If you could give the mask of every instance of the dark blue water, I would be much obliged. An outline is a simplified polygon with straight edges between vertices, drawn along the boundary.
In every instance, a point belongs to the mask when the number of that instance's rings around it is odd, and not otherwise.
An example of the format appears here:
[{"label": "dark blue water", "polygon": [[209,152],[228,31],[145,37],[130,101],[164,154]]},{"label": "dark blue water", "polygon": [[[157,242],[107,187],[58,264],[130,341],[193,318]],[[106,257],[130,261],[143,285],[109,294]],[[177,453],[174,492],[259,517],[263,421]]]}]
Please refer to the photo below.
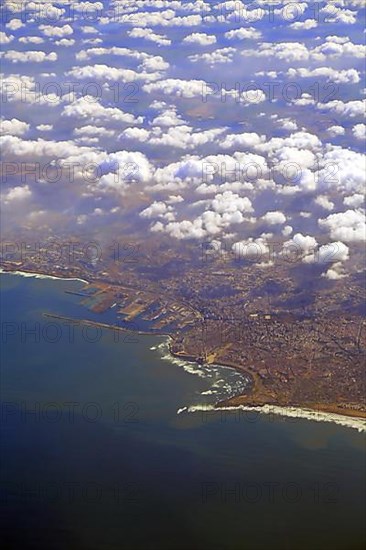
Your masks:
[{"label": "dark blue water", "polygon": [[362,549],[365,542],[365,454],[363,435],[352,429],[333,424],[240,412],[176,412],[185,407],[210,404],[246,382],[228,369],[208,369],[164,360],[164,340],[155,337],[126,335],[105,330],[101,333],[78,325],[71,327],[44,317],[44,311],[79,319],[89,317],[76,296],[64,292],[82,287],[80,282],[45,280],[1,274],[2,341],[1,386],[2,410],[2,463],[1,520],[3,548],[172,550],[241,549]]}]

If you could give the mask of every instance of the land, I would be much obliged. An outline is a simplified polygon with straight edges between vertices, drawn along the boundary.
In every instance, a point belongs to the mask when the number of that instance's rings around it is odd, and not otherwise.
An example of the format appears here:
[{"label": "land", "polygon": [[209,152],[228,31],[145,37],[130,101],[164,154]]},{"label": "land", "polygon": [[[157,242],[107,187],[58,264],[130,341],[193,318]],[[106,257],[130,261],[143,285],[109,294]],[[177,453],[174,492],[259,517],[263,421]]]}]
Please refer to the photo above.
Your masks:
[{"label": "land", "polygon": [[[142,254],[137,243],[123,256],[116,259],[114,250],[95,261],[86,261],[85,252],[75,253],[72,260],[51,253],[49,243],[35,249],[28,248],[22,258],[13,251],[12,256],[2,254],[0,265],[6,271],[26,271],[61,277],[74,277],[89,281],[77,293],[83,306],[88,310],[101,315],[108,310],[114,311],[115,323],[83,320],[108,328],[144,333],[170,335],[170,352],[178,357],[207,364],[214,363],[232,367],[249,375],[251,382],[244,394],[234,397],[216,406],[260,406],[268,404],[306,408],[356,417],[366,417],[365,390],[366,325],[364,308],[365,298],[364,272],[358,269],[346,278],[330,282],[321,277],[321,266],[278,263],[269,269],[252,262],[237,262],[234,258],[197,256],[197,252],[187,247],[182,251],[178,261],[171,254],[169,247],[151,242]],[[61,239],[57,246],[65,246]]]}]

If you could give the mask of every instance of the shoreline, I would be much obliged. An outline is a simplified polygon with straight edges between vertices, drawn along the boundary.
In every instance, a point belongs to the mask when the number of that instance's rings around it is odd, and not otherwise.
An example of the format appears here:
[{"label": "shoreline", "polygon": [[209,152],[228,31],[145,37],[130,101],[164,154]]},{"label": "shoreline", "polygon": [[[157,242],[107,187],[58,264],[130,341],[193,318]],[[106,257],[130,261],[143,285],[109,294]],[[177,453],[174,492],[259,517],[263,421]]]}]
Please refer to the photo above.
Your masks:
[{"label": "shoreline", "polygon": [[[366,412],[356,410],[349,408],[343,408],[336,404],[318,403],[303,403],[305,404],[291,403],[286,404],[273,400],[260,400],[255,398],[251,393],[255,385],[255,381],[251,371],[237,365],[221,362],[223,363],[214,363],[220,366],[233,369],[252,380],[251,386],[247,392],[216,403],[210,410],[233,410],[256,411],[262,414],[274,414],[280,416],[296,417],[298,412],[298,417],[317,421],[332,422],[349,427],[353,427],[361,431],[366,431]],[[182,360],[194,361],[194,357],[187,354],[177,354],[170,351],[171,355]],[[192,410],[188,412],[196,412]]]},{"label": "shoreline", "polygon": [[[285,404],[274,401],[268,402],[257,400],[250,395],[255,387],[256,381],[251,371],[234,364],[222,363],[215,363],[216,366],[231,368],[253,380],[248,393],[241,394],[219,402],[213,406],[209,406],[207,410],[239,410],[256,411],[262,414],[274,414],[280,416],[287,416],[327,422],[332,422],[361,431],[366,431],[366,412],[356,410],[349,408],[343,408],[338,405],[322,403]],[[164,337],[169,339],[168,349],[172,358],[200,365],[210,366],[211,363],[204,363],[197,357],[183,353],[176,353],[171,350],[171,344],[174,339],[172,335],[168,334],[138,331],[132,331],[126,328],[85,320],[77,320],[80,322],[98,325],[111,330],[116,329],[137,334]],[[40,279],[46,279],[72,281],[79,281],[90,285],[90,281],[76,277],[63,277],[27,271],[11,270],[5,270],[0,266],[0,274],[5,273],[26,277],[32,277]],[[45,316],[63,318],[54,314],[45,314]]]},{"label": "shoreline", "polygon": [[[191,413],[204,412],[208,413],[213,412],[225,411],[230,412],[242,411],[245,413],[257,413],[260,415],[281,417],[291,419],[313,421],[317,422],[330,423],[356,430],[360,433],[366,433],[366,420],[362,418],[349,416],[343,414],[327,412],[309,408],[290,406],[281,406],[273,404],[264,404],[259,406],[243,405],[230,406],[206,405],[194,405],[179,410],[178,414],[185,412]],[[288,420],[289,424],[292,421]],[[249,421],[253,422],[253,419]]]},{"label": "shoreline", "polygon": [[0,267],[0,274],[12,274],[24,277],[31,277],[39,279],[63,280],[68,281],[78,281],[82,282],[86,284],[91,284],[90,281],[81,278],[75,277],[64,277],[53,275],[46,274],[46,273],[17,270],[6,270]]}]

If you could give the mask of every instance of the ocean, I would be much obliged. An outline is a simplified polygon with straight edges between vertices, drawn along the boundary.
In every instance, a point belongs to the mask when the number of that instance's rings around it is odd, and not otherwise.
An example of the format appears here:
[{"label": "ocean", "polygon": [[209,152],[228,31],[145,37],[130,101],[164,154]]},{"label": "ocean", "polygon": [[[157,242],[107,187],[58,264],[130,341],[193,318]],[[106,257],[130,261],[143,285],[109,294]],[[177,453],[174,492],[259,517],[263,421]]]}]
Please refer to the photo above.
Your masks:
[{"label": "ocean", "polygon": [[[215,403],[241,391],[248,382],[242,374],[224,367],[199,365],[174,359],[169,355],[167,338],[140,335],[95,328],[77,323],[78,318],[111,322],[112,313],[94,314],[80,305],[80,297],[67,292],[77,292],[84,282],[1,273],[1,317],[2,339],[1,364],[1,524],[3,548],[118,550],[232,550],[329,548],[343,550],[362,549],[365,544],[365,451],[362,425],[354,421],[335,423],[331,417],[303,412],[301,417],[290,411],[267,409],[263,415],[257,410],[212,410]],[[75,323],[44,317],[44,312],[75,319]]]}]

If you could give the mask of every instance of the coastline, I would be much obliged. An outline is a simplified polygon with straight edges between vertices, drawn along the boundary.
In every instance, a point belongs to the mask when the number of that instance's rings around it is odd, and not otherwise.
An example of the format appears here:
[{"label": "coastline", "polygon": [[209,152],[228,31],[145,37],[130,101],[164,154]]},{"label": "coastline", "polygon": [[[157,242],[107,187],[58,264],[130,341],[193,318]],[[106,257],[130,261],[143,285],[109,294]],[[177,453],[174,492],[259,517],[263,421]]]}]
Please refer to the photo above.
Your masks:
[{"label": "coastline", "polygon": [[[232,410],[255,411],[261,414],[268,414],[298,418],[302,418],[314,421],[327,422],[332,422],[347,427],[356,429],[360,432],[366,431],[366,412],[356,410],[349,408],[343,408],[334,403],[322,403],[286,404],[273,400],[256,399],[252,394],[255,390],[257,380],[251,371],[231,363],[216,363],[221,367],[231,368],[253,380],[247,392],[217,403],[213,406],[204,407],[188,407],[187,412],[195,412],[199,410]],[[132,331],[127,328],[86,320],[78,320],[86,324],[97,325],[110,330],[120,330],[132,333],[165,337],[169,339],[168,347],[171,357],[187,362],[210,366],[210,362],[204,363],[197,357],[181,352],[177,353],[172,351],[171,345],[174,340],[173,336],[169,334],[138,331]],[[72,281],[79,281],[87,284],[91,282],[78,277],[66,277],[50,275],[43,273],[15,270],[6,270],[0,267],[0,274],[5,273],[31,278]],[[46,317],[63,318],[55,314],[43,313]]]},{"label": "coastline", "polygon": [[[200,410],[224,410],[231,411],[240,410],[257,412],[261,414],[283,416],[295,418],[302,418],[314,421],[325,422],[333,422],[340,425],[356,429],[360,432],[366,432],[366,412],[358,411],[353,409],[340,407],[336,404],[316,403],[303,403],[305,404],[291,403],[286,404],[273,400],[263,400],[252,395],[255,385],[255,380],[252,372],[236,365],[231,363],[218,363],[220,366],[234,369],[252,380],[252,384],[246,393],[218,402],[214,406],[210,406],[206,409],[203,407],[188,407],[187,412],[196,412]],[[179,354],[170,351],[171,355],[182,360],[194,361],[194,357],[189,355]]]},{"label": "coastline", "polygon": [[212,412],[225,411],[232,412],[239,411],[257,413],[260,415],[274,416],[297,419],[302,419],[310,421],[331,423],[356,430],[360,433],[366,433],[366,419],[344,415],[337,413],[331,413],[310,408],[286,406],[281,406],[273,404],[265,404],[257,406],[244,405],[228,406],[218,404],[214,406],[210,405],[206,406],[196,405],[179,410],[178,414],[185,412],[192,413],[201,412]]},{"label": "coastline", "polygon": [[64,277],[51,275],[39,272],[40,273],[20,270],[6,270],[0,267],[0,274],[3,273],[7,274],[12,274],[25,277],[33,277],[39,279],[63,280],[68,281],[78,281],[82,282],[86,284],[90,284],[90,282],[84,279],[76,277]]}]

